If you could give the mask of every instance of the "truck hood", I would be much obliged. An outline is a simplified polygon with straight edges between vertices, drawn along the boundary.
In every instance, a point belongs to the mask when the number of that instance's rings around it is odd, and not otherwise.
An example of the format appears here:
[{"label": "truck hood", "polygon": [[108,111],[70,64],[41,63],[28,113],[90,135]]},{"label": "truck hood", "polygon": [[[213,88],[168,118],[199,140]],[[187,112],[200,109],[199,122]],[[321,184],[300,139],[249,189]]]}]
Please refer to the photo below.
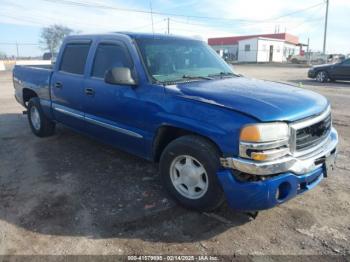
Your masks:
[{"label": "truck hood", "polygon": [[213,104],[244,113],[254,117],[263,122],[276,121],[294,121],[309,117],[313,115],[319,114],[325,110],[328,105],[328,101],[325,97],[314,92],[295,87],[290,85],[274,82],[246,78],[244,77],[231,78],[202,81],[194,81],[186,83],[180,83],[176,85],[166,86],[167,92],[175,92],[176,94],[185,98]]}]

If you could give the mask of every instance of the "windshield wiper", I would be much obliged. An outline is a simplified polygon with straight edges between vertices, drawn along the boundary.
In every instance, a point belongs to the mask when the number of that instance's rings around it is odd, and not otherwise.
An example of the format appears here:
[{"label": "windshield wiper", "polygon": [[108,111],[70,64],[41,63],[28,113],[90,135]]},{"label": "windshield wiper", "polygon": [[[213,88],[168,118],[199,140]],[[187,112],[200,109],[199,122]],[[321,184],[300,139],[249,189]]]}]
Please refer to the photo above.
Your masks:
[{"label": "windshield wiper", "polygon": [[221,73],[213,74],[209,74],[208,77],[229,77],[233,76],[238,77],[240,76],[231,72],[219,72]]},{"label": "windshield wiper", "polygon": [[201,79],[208,80],[212,80],[213,78],[209,76],[198,76],[186,75],[186,74],[182,76],[182,79]]},{"label": "windshield wiper", "polygon": [[153,82],[156,83],[166,85],[172,84],[180,82],[183,82],[187,80],[213,80],[213,78],[208,76],[196,76],[188,75],[184,74],[180,79],[169,80],[163,81],[159,81],[157,80]]}]

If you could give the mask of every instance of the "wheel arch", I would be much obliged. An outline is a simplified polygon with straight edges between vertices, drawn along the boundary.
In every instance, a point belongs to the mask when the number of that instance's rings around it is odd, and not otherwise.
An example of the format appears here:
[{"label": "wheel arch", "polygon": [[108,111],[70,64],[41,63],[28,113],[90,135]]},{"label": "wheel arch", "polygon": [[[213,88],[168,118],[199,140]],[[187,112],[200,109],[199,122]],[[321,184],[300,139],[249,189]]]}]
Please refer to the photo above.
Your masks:
[{"label": "wheel arch", "polygon": [[27,108],[27,104],[31,98],[36,97],[38,97],[38,94],[33,90],[29,88],[23,88],[22,93],[23,103]]},{"label": "wheel arch", "polygon": [[185,128],[166,124],[161,126],[157,129],[156,134],[153,140],[153,159],[155,162],[159,162],[162,153],[168,144],[169,144],[176,139],[183,136],[188,135],[194,135],[205,139],[211,143],[216,149],[220,155],[222,157],[223,153],[218,144],[211,138],[206,135],[204,135],[195,131]]}]

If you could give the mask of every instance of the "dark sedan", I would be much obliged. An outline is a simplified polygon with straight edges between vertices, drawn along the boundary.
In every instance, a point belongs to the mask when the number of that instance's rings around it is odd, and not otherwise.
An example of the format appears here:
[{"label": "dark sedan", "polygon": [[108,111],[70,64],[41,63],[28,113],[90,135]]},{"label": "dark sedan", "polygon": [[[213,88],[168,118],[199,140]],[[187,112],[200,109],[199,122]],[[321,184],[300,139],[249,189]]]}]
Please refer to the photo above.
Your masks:
[{"label": "dark sedan", "polygon": [[347,59],[339,63],[314,66],[308,70],[308,77],[311,78],[315,79],[319,82],[323,82],[341,80],[350,80],[350,59]]}]

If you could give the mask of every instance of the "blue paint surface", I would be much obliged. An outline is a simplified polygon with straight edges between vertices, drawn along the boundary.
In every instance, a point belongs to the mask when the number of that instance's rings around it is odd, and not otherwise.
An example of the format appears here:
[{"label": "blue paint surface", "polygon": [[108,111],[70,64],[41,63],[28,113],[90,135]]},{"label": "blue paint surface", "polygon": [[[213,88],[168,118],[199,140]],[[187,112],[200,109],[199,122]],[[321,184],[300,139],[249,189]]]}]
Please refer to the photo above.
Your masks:
[{"label": "blue paint surface", "polygon": [[[220,170],[217,174],[225,193],[228,204],[233,209],[240,211],[254,211],[268,209],[283,203],[302,193],[306,192],[316,186],[324,177],[324,170],[322,166],[309,173],[298,176],[292,173],[285,173],[262,181],[250,182],[240,182],[234,177],[230,170]],[[279,186],[285,192],[281,192],[282,198],[278,199],[276,196]]]}]

